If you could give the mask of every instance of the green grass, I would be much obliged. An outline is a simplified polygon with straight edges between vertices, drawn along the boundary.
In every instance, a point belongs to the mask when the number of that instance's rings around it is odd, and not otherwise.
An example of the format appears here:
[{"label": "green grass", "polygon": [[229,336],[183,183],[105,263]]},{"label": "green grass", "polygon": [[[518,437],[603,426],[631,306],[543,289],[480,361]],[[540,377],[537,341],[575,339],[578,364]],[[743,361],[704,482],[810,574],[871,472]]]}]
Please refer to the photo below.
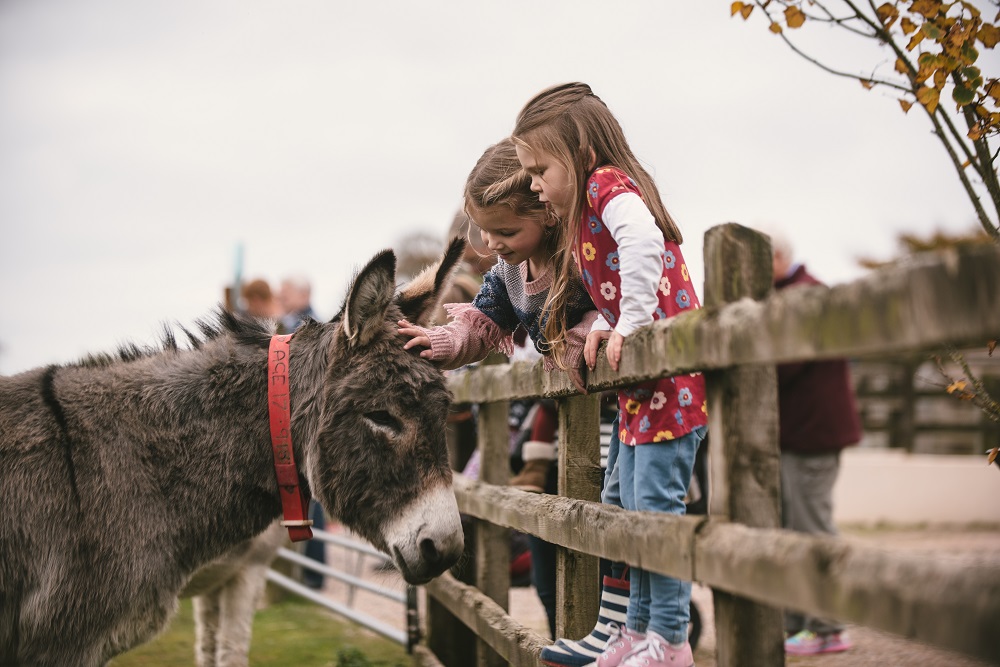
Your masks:
[{"label": "green grass", "polygon": [[[258,611],[255,617],[249,659],[250,667],[408,667],[412,662],[404,647],[336,616],[320,607],[295,598]],[[116,658],[109,663],[110,667],[191,667],[194,662],[194,627],[191,600],[182,600],[179,612],[170,625],[157,639]]]}]

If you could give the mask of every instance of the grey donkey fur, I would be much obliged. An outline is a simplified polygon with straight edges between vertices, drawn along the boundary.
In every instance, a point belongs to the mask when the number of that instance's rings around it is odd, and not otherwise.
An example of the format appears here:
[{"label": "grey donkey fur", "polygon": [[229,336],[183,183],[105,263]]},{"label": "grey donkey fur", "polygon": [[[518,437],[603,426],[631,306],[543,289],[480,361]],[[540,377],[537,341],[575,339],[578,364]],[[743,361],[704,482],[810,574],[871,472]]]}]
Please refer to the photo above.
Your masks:
[{"label": "grey donkey fur", "polygon": [[[267,398],[267,347],[275,325],[219,311],[215,322],[200,322],[201,336],[189,335],[193,349],[181,350],[167,333],[162,351],[122,348],[117,359],[103,357],[72,365],[51,366],[0,379],[0,665],[94,667],[149,639],[166,625],[193,574],[263,532],[281,512],[270,444]],[[290,388],[294,455],[305,483],[329,514],[390,556],[407,582],[422,584],[451,567],[463,551],[463,535],[443,436],[450,397],[439,369],[402,346],[397,320],[427,321],[463,252],[465,241],[454,239],[441,262],[396,292],[394,254],[387,250],[377,255],[356,275],[340,313],[330,323],[307,322],[295,334],[290,346]]]}]

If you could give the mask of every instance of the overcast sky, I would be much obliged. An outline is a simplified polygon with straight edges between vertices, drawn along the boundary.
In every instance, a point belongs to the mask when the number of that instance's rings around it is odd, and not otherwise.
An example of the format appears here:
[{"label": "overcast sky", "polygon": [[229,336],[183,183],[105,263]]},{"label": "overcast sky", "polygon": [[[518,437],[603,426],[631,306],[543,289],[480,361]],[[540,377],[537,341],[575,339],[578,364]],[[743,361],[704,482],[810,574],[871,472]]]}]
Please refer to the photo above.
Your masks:
[{"label": "overcast sky", "polygon": [[[87,352],[111,351],[122,341],[154,343],[161,322],[189,323],[212,310],[233,278],[238,246],[244,249],[243,276],[277,281],[291,273],[306,273],[314,282],[314,307],[325,317],[338,311],[352,272],[377,251],[420,229],[445,236],[468,172],[486,147],[510,133],[517,111],[536,91],[574,79],[588,82],[618,117],[636,154],[646,163],[686,238],[683,250],[698,285],[703,281],[702,240],[706,230],[725,221],[782,225],[814,275],[833,283],[859,278],[858,256],[891,256],[899,232],[965,231],[976,224],[969,204],[919,108],[905,116],[891,96],[824,73],[793,55],[756,15],[749,23],[730,17],[728,0],[640,0],[612,4],[586,1],[410,2],[115,0],[4,0],[0,5],[0,373],[11,374],[42,364],[72,362]],[[805,41],[863,72],[883,64],[884,56],[818,28]],[[996,73],[996,53],[985,51],[984,64]]]}]

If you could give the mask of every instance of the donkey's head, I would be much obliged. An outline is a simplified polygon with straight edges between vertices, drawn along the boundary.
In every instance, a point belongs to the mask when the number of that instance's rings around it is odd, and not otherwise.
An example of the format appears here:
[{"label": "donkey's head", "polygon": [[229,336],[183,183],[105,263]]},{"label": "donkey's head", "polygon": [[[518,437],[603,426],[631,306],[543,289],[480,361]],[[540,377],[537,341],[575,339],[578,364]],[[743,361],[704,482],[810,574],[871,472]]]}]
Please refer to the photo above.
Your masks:
[{"label": "donkey's head", "polygon": [[424,583],[454,564],[463,551],[463,531],[451,483],[445,435],[450,396],[441,371],[413,351],[405,351],[396,322],[402,318],[424,323],[436,307],[463,252],[465,241],[454,239],[439,264],[430,268],[397,292],[395,282],[395,256],[390,250],[378,254],[356,275],[340,314],[332,322],[340,324],[333,339],[323,390],[322,423],[315,450],[305,452],[311,490],[331,514],[389,555],[409,583]]}]

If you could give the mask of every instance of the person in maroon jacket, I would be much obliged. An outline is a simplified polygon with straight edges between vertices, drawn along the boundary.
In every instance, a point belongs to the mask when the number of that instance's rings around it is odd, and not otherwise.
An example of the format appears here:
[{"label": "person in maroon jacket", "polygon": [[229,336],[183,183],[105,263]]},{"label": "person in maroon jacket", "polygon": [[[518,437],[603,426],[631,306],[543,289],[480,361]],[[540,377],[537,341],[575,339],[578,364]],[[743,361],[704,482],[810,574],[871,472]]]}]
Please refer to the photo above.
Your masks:
[{"label": "person in maroon jacket", "polygon": [[[798,532],[836,534],[833,518],[833,487],[839,471],[841,449],[859,443],[861,427],[847,361],[842,359],[781,364],[777,366],[781,462],[782,522],[784,528]],[[833,621],[811,617],[797,612],[785,611],[786,652],[795,655],[811,655],[844,651],[852,646],[843,626]],[[792,246],[781,232],[769,232],[772,241],[774,286],[778,291],[800,285],[822,285],[820,281],[810,275],[803,264],[794,262]]]}]

